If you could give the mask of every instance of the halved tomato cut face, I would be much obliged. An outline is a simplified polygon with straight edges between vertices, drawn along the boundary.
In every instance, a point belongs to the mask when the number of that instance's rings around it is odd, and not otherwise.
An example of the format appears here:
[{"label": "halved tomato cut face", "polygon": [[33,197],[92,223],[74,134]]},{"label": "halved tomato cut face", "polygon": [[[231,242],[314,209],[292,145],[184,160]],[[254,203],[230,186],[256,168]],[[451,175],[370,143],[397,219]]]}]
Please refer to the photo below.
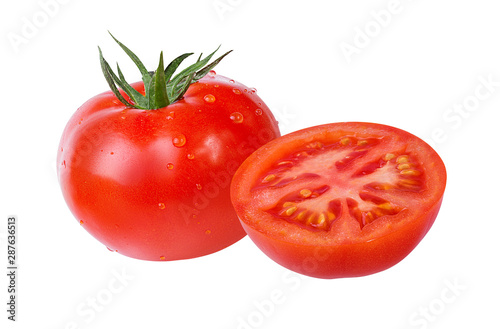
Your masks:
[{"label": "halved tomato cut face", "polygon": [[353,277],[376,273],[395,265],[411,252],[429,230],[439,211],[446,183],[446,172],[444,164],[436,152],[422,140],[407,132],[393,127],[371,123],[352,122],[348,123],[336,123],[308,128],[280,137],[257,150],[240,167],[233,178],[231,190],[232,202],[247,234],[266,254],[283,266],[306,275],[323,278]]}]

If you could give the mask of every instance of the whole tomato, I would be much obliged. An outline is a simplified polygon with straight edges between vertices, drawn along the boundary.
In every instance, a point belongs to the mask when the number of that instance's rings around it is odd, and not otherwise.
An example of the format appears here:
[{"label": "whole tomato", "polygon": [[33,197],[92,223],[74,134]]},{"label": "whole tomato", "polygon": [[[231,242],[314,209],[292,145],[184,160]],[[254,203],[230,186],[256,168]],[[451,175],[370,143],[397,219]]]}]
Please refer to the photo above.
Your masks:
[{"label": "whole tomato", "polygon": [[112,90],[95,96],[82,105],[70,119],[62,135],[57,156],[58,176],[65,200],[82,227],[111,250],[133,258],[158,261],[193,258],[219,251],[244,237],[245,233],[232,206],[229,193],[232,176],[239,166],[254,150],[280,135],[276,120],[269,109],[255,91],[233,80],[216,74],[212,69],[227,53],[210,64],[206,65],[213,53],[173,76],[174,72],[188,53],[178,57],[164,69],[162,55],[156,72],[148,72],[132,52],[115,39],[137,65],[143,76],[143,82],[127,84],[119,67],[117,76],[101,55],[102,69]]}]

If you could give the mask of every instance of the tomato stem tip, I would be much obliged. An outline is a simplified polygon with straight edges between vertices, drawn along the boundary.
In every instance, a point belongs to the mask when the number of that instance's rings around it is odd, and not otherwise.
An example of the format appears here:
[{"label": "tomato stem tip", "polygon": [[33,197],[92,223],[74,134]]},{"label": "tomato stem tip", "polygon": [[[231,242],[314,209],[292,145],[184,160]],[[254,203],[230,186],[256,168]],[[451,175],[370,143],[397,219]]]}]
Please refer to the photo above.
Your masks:
[{"label": "tomato stem tip", "polygon": [[[186,53],[179,56],[172,61],[165,67],[163,59],[163,52],[161,52],[158,66],[155,71],[148,71],[142,62],[132,51],[119,41],[109,32],[110,35],[135,64],[141,73],[145,91],[145,96],[133,88],[126,80],[118,64],[116,70],[117,74],[113,71],[109,64],[104,58],[100,47],[98,46],[101,69],[110,88],[117,98],[125,105],[129,107],[143,109],[152,110],[165,107],[181,99],[191,84],[195,83],[202,78],[214,68],[223,58],[233,51],[231,50],[225,53],[209,64],[209,62],[215,53],[219,50],[220,46],[214,51],[204,58],[200,55],[195,63],[191,65],[174,75],[174,74],[182,62],[194,53]],[[120,88],[128,97],[130,101],[123,96],[118,88]]]}]

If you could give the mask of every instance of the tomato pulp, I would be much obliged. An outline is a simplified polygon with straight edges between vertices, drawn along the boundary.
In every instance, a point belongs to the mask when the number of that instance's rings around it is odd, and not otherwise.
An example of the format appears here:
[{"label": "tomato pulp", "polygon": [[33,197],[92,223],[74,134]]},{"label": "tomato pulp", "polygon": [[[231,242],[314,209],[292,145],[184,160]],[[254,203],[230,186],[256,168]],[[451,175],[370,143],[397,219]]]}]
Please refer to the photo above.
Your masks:
[{"label": "tomato pulp", "polygon": [[344,122],[312,127],[277,138],[259,149],[246,159],[233,177],[231,192],[232,201],[241,222],[248,235],[263,252],[278,263],[301,274],[321,278],[357,277],[371,274],[387,269],[405,258],[417,245],[430,229],[439,211],[446,183],[446,171],[442,160],[430,146],[417,137],[405,131],[389,126],[372,123]]},{"label": "tomato pulp", "polygon": [[[65,200],[82,227],[111,250],[130,257],[147,260],[172,260],[198,257],[218,251],[241,239],[245,234],[231,204],[229,191],[232,175],[247,156],[260,146],[279,136],[278,124],[269,109],[254,90],[212,71],[189,88],[182,99],[163,108],[148,110],[127,107],[110,91],[94,97],[78,109],[67,124],[60,142],[57,161],[58,176]],[[138,91],[144,95],[144,83],[131,84]]]}]

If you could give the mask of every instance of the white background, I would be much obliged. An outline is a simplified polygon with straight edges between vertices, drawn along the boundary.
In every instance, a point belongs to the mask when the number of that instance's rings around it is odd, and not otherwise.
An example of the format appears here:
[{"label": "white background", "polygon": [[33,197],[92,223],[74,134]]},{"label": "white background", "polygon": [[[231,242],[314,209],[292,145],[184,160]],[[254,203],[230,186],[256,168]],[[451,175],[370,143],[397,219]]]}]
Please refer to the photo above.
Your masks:
[{"label": "white background", "polygon": [[[78,0],[27,0],[3,2],[1,13],[0,214],[1,264],[6,264],[6,220],[11,214],[19,218],[18,322],[7,321],[7,276],[0,275],[1,328],[177,328],[231,329],[244,328],[384,328],[499,328],[500,284],[499,250],[500,215],[498,209],[499,163],[500,47],[498,9],[491,0],[457,1],[406,0],[320,1],[211,0],[184,1]],[[210,256],[179,262],[141,262],[110,252],[81,228],[69,211],[61,195],[55,172],[55,161],[59,139],[67,120],[83,102],[108,88],[99,68],[97,44],[102,48],[110,64],[118,60],[130,81],[141,79],[132,64],[108,35],[107,29],[137,53],[151,70],[156,67],[160,50],[169,59],[188,51],[208,53],[222,43],[221,51],[234,50],[215,70],[256,89],[277,117],[283,134],[312,125],[340,121],[371,121],[397,126],[433,143],[448,169],[448,184],[442,209],[430,233],[404,261],[388,270],[365,278],[322,280],[300,276],[277,265],[258,250],[247,237],[231,247]]]}]

